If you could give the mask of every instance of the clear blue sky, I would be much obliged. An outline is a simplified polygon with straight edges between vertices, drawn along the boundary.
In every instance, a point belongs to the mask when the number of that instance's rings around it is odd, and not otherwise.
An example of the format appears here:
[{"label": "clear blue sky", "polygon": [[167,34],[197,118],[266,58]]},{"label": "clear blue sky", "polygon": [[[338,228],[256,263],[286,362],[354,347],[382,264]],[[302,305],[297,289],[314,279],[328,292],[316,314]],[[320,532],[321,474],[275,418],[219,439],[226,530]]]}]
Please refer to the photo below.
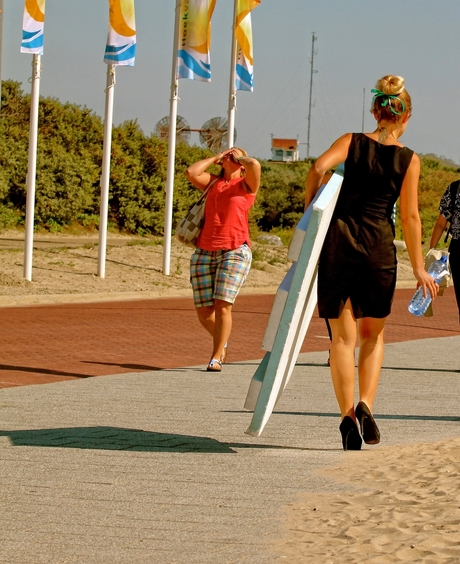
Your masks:
[{"label": "clear blue sky", "polygon": [[[384,3],[373,0],[264,0],[252,13],[255,65],[254,72],[255,88],[253,93],[238,92],[236,117],[237,143],[255,157],[268,158],[270,154],[270,134],[279,137],[299,137],[300,143],[306,143],[312,31],[317,36],[313,85],[313,101],[310,142],[310,155],[317,156],[346,131],[361,131],[363,110],[363,88],[365,92],[365,131],[374,130],[374,122],[370,112],[371,90],[380,76],[391,73],[404,76],[413,101],[413,115],[402,141],[417,152],[439,154],[460,163],[459,123],[460,105],[460,2],[456,0],[408,0]],[[102,62],[108,28],[108,2],[104,0],[47,0],[41,94],[87,106],[102,116],[104,108],[105,66]],[[175,0],[135,0],[138,48],[135,67],[118,69],[114,113],[115,124],[136,117],[145,132],[150,133],[159,119],[168,114],[170,89]],[[218,0],[213,19],[211,51],[212,84],[180,79],[179,88],[179,113],[197,130],[210,117],[227,116],[233,0]],[[22,27],[23,0],[5,0],[2,77],[20,81],[28,93],[31,56],[19,53]],[[191,142],[198,143],[198,133],[192,133]],[[302,159],[306,149],[304,144],[300,147]]]}]

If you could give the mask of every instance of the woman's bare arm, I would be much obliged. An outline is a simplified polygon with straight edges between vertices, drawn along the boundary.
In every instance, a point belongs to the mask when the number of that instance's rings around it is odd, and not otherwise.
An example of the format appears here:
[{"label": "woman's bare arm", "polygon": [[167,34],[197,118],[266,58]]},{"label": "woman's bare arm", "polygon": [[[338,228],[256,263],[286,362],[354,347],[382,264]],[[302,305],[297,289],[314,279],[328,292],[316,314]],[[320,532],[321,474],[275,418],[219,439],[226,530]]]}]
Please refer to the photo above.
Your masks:
[{"label": "woman's bare arm", "polygon": [[331,147],[316,160],[312,165],[306,179],[305,209],[306,209],[316,194],[323,182],[323,178],[328,171],[345,161],[347,156],[352,136],[352,134],[348,133],[336,140]]},{"label": "woman's bare arm", "polygon": [[223,157],[224,153],[219,153],[219,154],[196,162],[188,167],[186,171],[186,176],[189,181],[197,188],[204,191],[209,184],[213,176],[210,173],[206,172],[207,168],[213,164],[217,164]]},{"label": "woman's bare arm", "polygon": [[419,285],[423,286],[423,291],[425,296],[428,288],[432,296],[436,296],[438,290],[438,286],[430,275],[425,271],[421,245],[421,223],[418,208],[418,182],[420,174],[420,158],[414,153],[410,164],[403,181],[400,198],[401,220],[406,244],[414,273]]},{"label": "woman's bare arm", "polygon": [[261,165],[256,159],[249,157],[242,156],[237,159],[238,164],[244,167],[246,173],[244,177],[244,183],[248,191],[256,195],[260,185],[261,171]]},{"label": "woman's bare arm", "polygon": [[430,248],[435,248],[437,245],[447,225],[447,220],[440,213],[433,228],[430,243]]}]

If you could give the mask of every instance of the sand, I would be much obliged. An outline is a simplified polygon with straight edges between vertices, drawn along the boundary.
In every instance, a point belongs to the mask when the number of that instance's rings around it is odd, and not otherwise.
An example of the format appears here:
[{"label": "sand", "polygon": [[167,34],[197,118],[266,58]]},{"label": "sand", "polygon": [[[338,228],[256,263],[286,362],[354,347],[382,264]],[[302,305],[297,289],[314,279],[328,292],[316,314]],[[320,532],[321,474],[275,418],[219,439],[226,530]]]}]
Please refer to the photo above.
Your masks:
[{"label": "sand", "polygon": [[[24,280],[24,234],[16,231],[0,232],[0,307],[40,304],[139,299],[172,296],[192,296],[189,280],[189,262],[192,251],[173,240],[170,258],[170,273],[167,277],[163,272],[164,251],[161,239],[143,238],[113,234],[109,234],[105,266],[105,278],[98,277],[98,234],[71,235],[53,234],[35,234],[32,266],[32,282]],[[291,264],[287,257],[287,248],[253,242],[254,257],[253,265],[241,293],[275,293]],[[400,265],[398,273],[398,287],[416,287],[406,253],[400,253]]]},{"label": "sand", "polygon": [[323,494],[305,494],[299,502],[286,509],[286,537],[275,545],[281,560],[294,564],[312,562],[327,564],[385,564],[403,562],[435,564],[442,562],[460,562],[460,438],[440,442],[346,453],[347,461],[340,466],[325,470],[325,476],[350,485],[353,489],[345,493]]},{"label": "sand", "polygon": [[[163,272],[164,251],[161,239],[146,239],[110,235],[105,262],[105,279],[98,276],[98,251],[97,236],[85,236],[39,235],[34,240],[32,282],[24,280],[24,251],[20,233],[9,232],[0,234],[0,259],[2,267],[0,274],[0,306],[26,305],[49,303],[78,302],[137,299],[171,296],[191,296],[191,288],[189,280],[189,261],[193,250],[173,241],[170,258],[170,275],[166,276]],[[255,244],[255,259],[243,291],[256,291],[260,293],[275,293],[277,287],[285,275],[290,265],[286,257],[287,248]]]}]

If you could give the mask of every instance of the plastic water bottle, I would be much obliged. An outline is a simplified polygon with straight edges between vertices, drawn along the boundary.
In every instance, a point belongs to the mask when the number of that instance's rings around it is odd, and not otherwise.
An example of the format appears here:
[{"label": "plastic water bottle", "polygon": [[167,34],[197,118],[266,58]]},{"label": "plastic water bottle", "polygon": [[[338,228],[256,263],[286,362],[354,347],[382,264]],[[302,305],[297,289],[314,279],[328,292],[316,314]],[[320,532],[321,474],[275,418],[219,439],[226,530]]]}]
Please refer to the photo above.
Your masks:
[{"label": "plastic water bottle", "polygon": [[[423,288],[420,286],[415,293],[409,304],[408,308],[409,312],[417,316],[423,316],[428,308],[432,300],[432,296],[427,289],[427,296],[424,298],[423,292]],[[447,256],[443,256],[431,264],[427,271],[435,280],[438,285],[440,285],[444,277],[448,274],[447,261]]]}]

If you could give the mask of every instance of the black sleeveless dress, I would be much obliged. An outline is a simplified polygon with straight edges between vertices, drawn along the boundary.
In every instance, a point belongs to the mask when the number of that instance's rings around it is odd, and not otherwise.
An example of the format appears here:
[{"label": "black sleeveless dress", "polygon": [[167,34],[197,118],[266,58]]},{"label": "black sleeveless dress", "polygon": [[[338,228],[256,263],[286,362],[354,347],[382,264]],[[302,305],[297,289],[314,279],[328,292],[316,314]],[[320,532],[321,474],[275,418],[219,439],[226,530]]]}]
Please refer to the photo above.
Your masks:
[{"label": "black sleeveless dress", "polygon": [[394,205],[400,194],[402,184],[414,152],[406,147],[381,144],[362,133],[353,133],[345,165],[343,184],[320,257],[318,275],[318,308],[320,317],[334,319],[339,317],[349,297],[355,318],[371,317],[383,318],[389,315],[395,289],[397,263],[394,242],[394,228],[391,218]]}]

